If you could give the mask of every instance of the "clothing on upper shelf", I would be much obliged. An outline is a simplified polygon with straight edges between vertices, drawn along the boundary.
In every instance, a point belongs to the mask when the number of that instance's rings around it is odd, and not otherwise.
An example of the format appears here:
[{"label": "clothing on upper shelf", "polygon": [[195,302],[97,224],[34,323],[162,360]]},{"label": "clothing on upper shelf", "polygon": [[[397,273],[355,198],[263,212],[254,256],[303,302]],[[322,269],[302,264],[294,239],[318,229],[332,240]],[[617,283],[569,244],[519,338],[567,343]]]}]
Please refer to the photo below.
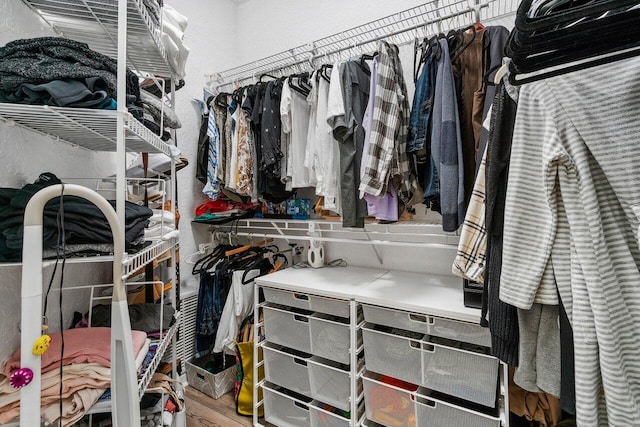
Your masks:
[{"label": "clothing on upper shelf", "polygon": [[[183,43],[184,33],[188,24],[188,19],[170,6],[165,4],[162,8],[162,24],[160,37],[165,50],[167,59],[178,77],[182,79],[185,75],[185,68],[190,49]],[[160,28],[156,31],[160,32]]]},{"label": "clothing on upper shelf", "polygon": [[[5,102],[18,102],[9,100],[14,97],[25,100],[24,96],[16,95],[23,84],[39,85],[60,80],[86,82],[86,79],[100,79],[100,86],[108,98],[116,99],[117,77],[117,67],[116,60],[89,49],[86,44],[69,39],[52,37],[39,38],[16,40],[8,43],[0,49],[0,101]],[[132,72],[127,70],[127,93],[134,96],[133,103],[127,106],[132,112],[139,111],[142,106],[137,76]],[[53,96],[59,88],[58,83],[47,90],[53,91],[52,98],[59,99]]]},{"label": "clothing on upper shelf", "polygon": [[[0,198],[3,202],[0,208],[0,261],[17,261],[21,259],[22,253],[24,211],[29,200],[37,191],[48,186],[62,183],[57,177],[50,173],[42,173],[35,183],[26,185],[21,189],[1,189]],[[73,244],[82,243],[113,243],[113,239],[110,226],[101,211],[92,203],[84,199],[72,196],[64,196],[64,225],[65,243]],[[125,241],[127,249],[132,251],[144,247],[144,231],[153,213],[151,209],[129,202],[125,202]],[[58,234],[57,219],[61,199],[57,197],[47,203],[44,210],[44,225],[43,248],[54,248],[61,244]],[[115,208],[115,201],[110,202]]]},{"label": "clothing on upper shelf", "polygon": [[[165,304],[159,304],[146,303],[142,304],[132,304],[128,305],[129,316],[132,329],[145,332],[150,334],[168,330],[175,320],[174,316],[175,310],[172,306]],[[103,304],[92,306],[91,315],[91,327],[111,327],[111,305]],[[159,322],[162,314],[162,324]]]}]

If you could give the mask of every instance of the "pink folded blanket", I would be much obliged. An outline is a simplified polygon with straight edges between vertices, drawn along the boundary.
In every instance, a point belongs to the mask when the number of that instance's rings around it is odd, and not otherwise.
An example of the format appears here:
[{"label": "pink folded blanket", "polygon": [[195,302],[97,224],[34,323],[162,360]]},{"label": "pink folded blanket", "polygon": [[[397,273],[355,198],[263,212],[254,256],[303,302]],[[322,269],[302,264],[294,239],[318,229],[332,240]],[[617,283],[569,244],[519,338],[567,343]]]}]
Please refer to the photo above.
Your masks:
[{"label": "pink folded blanket", "polygon": [[[103,327],[93,327],[64,330],[64,354],[62,358],[64,366],[80,363],[97,363],[105,367],[110,367],[110,340],[111,328]],[[61,349],[61,336],[59,332],[51,335],[52,339],[50,348],[43,354],[41,364],[41,372],[45,373],[60,367]],[[20,367],[20,348],[7,360],[2,372],[7,376]],[[139,331],[132,331],[134,358],[138,353],[146,341],[147,333]]]}]

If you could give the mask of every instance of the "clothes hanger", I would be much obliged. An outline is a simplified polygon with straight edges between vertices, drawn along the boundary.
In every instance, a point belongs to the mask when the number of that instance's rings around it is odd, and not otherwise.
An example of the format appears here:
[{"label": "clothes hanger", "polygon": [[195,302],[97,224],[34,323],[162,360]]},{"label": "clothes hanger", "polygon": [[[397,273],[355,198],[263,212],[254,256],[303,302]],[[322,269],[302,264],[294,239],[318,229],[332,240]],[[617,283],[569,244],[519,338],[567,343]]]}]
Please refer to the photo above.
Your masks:
[{"label": "clothes hanger", "polygon": [[515,28],[518,32],[529,32],[548,28],[554,25],[570,23],[586,17],[590,17],[597,16],[614,8],[631,7],[637,5],[637,0],[609,0],[588,2],[584,4],[579,4],[566,10],[553,13],[543,16],[530,16],[529,12],[532,6],[533,0],[522,0],[516,13]]},{"label": "clothes hanger", "polygon": [[245,252],[252,248],[263,246],[268,243],[269,243],[273,242],[273,238],[266,238],[268,239],[260,240],[260,241],[231,250],[225,252],[225,256],[229,257],[230,256]]},{"label": "clothes hanger", "polygon": [[[474,41],[476,37],[477,33],[475,24],[473,24],[460,30],[456,30],[456,36],[458,40],[456,44],[456,48],[450,54],[452,63],[456,61],[459,57]],[[464,33],[469,30],[473,31],[472,32],[472,36],[468,42],[459,45],[457,44],[464,41]]]},{"label": "clothes hanger", "polygon": [[276,80],[279,79],[271,74],[267,73],[262,73],[259,78],[259,82],[263,82],[263,78],[265,77],[269,77]]}]

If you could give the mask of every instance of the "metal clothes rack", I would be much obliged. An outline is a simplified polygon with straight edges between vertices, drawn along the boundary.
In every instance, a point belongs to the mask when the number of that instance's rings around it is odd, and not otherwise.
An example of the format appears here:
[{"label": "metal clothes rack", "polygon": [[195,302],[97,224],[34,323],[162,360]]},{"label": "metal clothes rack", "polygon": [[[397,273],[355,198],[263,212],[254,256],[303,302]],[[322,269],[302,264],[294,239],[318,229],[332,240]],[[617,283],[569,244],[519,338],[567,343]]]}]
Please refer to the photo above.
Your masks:
[{"label": "metal clothes rack", "polygon": [[286,75],[304,69],[314,68],[322,63],[358,56],[365,52],[375,51],[378,40],[385,39],[398,45],[410,44],[417,38],[424,38],[437,33],[463,27],[472,22],[485,22],[515,14],[518,2],[510,0],[433,0],[427,3],[388,16],[287,50],[252,62],[223,71],[207,75],[207,90],[214,93],[225,87],[236,84],[241,85],[254,81],[263,73]]}]

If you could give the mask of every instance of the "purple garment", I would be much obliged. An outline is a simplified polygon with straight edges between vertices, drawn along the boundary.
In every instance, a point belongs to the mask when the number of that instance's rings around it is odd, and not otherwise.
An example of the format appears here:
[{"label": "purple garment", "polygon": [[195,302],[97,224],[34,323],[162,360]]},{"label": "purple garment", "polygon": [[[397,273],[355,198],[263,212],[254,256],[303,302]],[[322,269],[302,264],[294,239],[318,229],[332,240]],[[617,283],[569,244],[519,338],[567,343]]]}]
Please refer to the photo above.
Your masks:
[{"label": "purple garment", "polygon": [[[388,186],[388,191],[382,198],[361,192],[360,195],[367,203],[367,210],[369,215],[374,217],[379,220],[388,221],[398,221],[398,202],[397,193],[391,181]],[[376,93],[377,73],[378,65],[377,58],[374,57],[371,72],[369,99],[363,120],[363,126],[365,133],[364,147],[363,151],[365,154],[362,158],[361,165],[361,171],[364,171],[367,163],[366,158],[367,158],[366,153],[369,153],[370,138],[373,121],[373,112]]]}]

